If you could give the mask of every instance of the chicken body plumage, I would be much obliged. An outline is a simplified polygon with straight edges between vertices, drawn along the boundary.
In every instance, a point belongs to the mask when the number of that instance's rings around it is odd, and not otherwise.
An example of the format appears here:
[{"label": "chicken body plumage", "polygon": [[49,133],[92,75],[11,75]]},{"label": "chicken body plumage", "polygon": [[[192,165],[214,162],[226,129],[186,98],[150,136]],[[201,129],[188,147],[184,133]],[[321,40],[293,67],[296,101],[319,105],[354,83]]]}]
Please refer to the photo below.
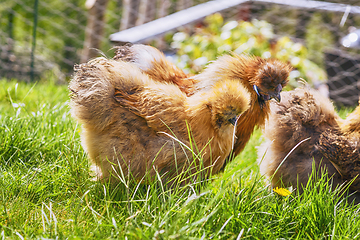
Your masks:
[{"label": "chicken body plumage", "polygon": [[182,92],[186,93],[187,95],[191,95],[194,91],[193,87],[196,81],[190,78],[191,74],[186,74],[173,63],[166,59],[165,55],[157,49],[147,45],[138,44],[130,46],[129,45],[118,47],[116,49],[114,60],[120,61],[131,62],[137,66],[142,72],[146,74],[152,79],[159,82],[168,83],[172,83],[178,86]]},{"label": "chicken body plumage", "polygon": [[[359,136],[357,131],[354,127],[359,120],[359,109],[357,109],[344,120],[340,118],[334,109],[333,105],[330,100],[314,90],[305,87],[296,89],[292,91],[282,93],[282,99],[281,103],[271,103],[271,113],[264,129],[265,142],[259,147],[258,156],[258,161],[260,165],[260,172],[271,180],[273,187],[287,187],[291,186],[298,187],[301,193],[302,187],[306,185],[313,170],[317,171],[325,167],[328,177],[332,179],[334,189],[338,185],[350,181],[354,176],[354,172],[360,173],[354,166],[360,166],[359,145]],[[350,189],[355,191],[360,190],[355,183]]]},{"label": "chicken body plumage", "polygon": [[354,196],[357,198],[357,202],[360,202],[360,160],[360,137],[353,135],[349,135],[331,131],[332,130],[328,130],[321,135],[317,147],[319,151],[326,159],[330,161],[340,175],[343,183],[351,183],[349,187],[351,192],[359,192]]},{"label": "chicken body plumage", "polygon": [[223,79],[231,79],[237,81],[247,89],[249,93],[250,108],[243,114],[237,125],[236,134],[236,139],[234,147],[234,154],[228,157],[227,162],[232,160],[232,156],[235,156],[243,150],[255,128],[263,126],[269,114],[269,105],[268,100],[274,98],[280,101],[280,93],[282,89],[287,83],[289,74],[292,68],[287,64],[275,59],[263,59],[259,57],[244,55],[226,55],[219,58],[208,66],[202,73],[193,76],[185,74],[173,64],[166,59],[163,53],[152,47],[143,45],[134,45],[117,48],[115,59],[133,62],[137,66],[146,74],[156,81],[163,82],[170,82],[175,84],[184,92],[189,96],[201,92],[209,91],[215,84]]},{"label": "chicken body plumage", "polygon": [[[188,96],[172,83],[155,81],[150,78],[133,63],[98,58],[88,63],[77,66],[75,76],[70,83],[69,87],[72,92],[71,106],[72,114],[82,125],[82,143],[92,162],[98,178],[107,179],[112,175],[130,174],[140,181],[147,173],[152,178],[157,171],[168,180],[190,168],[189,174],[197,171],[200,164],[206,169],[204,175],[218,172],[233,146],[235,129],[233,125],[239,116],[249,108],[249,93],[240,83],[231,79],[224,79],[213,85],[211,89]],[[198,156],[192,161],[193,152]]]}]

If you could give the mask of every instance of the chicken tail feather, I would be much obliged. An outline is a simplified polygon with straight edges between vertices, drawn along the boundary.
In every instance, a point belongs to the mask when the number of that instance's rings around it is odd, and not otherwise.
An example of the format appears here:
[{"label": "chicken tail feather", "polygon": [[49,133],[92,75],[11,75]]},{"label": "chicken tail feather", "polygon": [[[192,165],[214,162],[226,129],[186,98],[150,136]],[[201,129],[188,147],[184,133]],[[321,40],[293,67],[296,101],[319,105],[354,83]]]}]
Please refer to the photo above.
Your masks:
[{"label": "chicken tail feather", "polygon": [[115,114],[114,110],[124,106],[131,110],[136,102],[136,93],[141,90],[149,79],[141,73],[138,68],[130,63],[113,61],[103,58],[98,58],[86,63],[75,66],[75,75],[69,85],[72,100],[71,103],[72,115],[82,123],[90,125],[100,130],[105,128],[119,117]]}]

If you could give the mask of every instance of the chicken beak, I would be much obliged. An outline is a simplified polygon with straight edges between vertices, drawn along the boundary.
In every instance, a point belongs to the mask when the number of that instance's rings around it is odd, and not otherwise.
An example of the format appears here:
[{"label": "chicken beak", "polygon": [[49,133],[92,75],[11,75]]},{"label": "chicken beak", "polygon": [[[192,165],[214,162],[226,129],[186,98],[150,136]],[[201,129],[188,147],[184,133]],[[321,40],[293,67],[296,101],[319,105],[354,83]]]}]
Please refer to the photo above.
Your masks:
[{"label": "chicken beak", "polygon": [[236,126],[237,125],[237,121],[238,121],[242,114],[239,115],[234,117],[228,120],[232,125]]},{"label": "chicken beak", "polygon": [[282,85],[280,83],[275,89],[275,91],[267,94],[262,95],[259,91],[259,88],[255,85],[253,85],[253,88],[256,93],[258,96],[259,103],[261,108],[263,108],[265,104],[265,102],[273,98],[278,102],[282,101],[281,100],[281,98],[280,93],[282,89]]},{"label": "chicken beak", "polygon": [[281,98],[280,93],[275,93],[271,95],[270,94],[270,99],[272,99],[272,98],[276,100],[278,102],[282,101],[281,100]]},{"label": "chicken beak", "polygon": [[237,120],[237,116],[234,117],[228,120],[231,124],[235,126]]},{"label": "chicken beak", "polygon": [[276,88],[274,93],[270,94],[270,99],[273,98],[278,102],[282,101],[281,100],[281,96],[280,94],[282,90],[282,86],[280,83]]}]

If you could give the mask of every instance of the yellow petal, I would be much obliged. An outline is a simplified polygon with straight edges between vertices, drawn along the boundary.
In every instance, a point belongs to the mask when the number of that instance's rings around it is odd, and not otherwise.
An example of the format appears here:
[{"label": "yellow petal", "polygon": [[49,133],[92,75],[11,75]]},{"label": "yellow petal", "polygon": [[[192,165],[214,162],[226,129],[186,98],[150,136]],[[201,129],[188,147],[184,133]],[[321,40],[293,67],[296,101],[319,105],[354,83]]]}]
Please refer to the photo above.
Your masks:
[{"label": "yellow petal", "polygon": [[287,196],[291,194],[291,192],[287,189],[283,188],[279,188],[277,187],[272,190],[279,195],[283,196]]}]

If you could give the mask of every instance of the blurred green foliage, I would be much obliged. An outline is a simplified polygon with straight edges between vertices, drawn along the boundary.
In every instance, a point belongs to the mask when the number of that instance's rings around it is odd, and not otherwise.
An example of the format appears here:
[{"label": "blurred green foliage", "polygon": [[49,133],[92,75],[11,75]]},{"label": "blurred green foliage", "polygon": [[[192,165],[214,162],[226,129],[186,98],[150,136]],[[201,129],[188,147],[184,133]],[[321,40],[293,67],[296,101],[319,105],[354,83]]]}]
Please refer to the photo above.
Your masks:
[{"label": "blurred green foliage", "polygon": [[250,22],[242,21],[230,21],[225,23],[221,14],[217,13],[209,16],[205,19],[203,27],[196,28],[195,33],[191,35],[185,32],[174,33],[172,47],[178,49],[178,65],[182,68],[194,73],[201,71],[209,61],[215,60],[218,56],[230,53],[255,55],[265,58],[276,58],[283,61],[288,62],[296,69],[291,73],[289,87],[295,87],[298,85],[297,78],[304,78],[308,83],[312,84],[326,80],[326,75],[323,69],[308,59],[308,51],[304,45],[300,43],[294,42],[287,36],[276,38],[272,25],[265,21],[260,21],[255,19]]},{"label": "blurred green foliage", "polygon": [[325,20],[326,22],[326,17],[331,18],[331,19],[335,17],[334,14],[330,13],[326,16],[324,16],[320,13],[314,13],[309,20],[307,26],[307,30],[305,36],[306,45],[308,46],[310,56],[313,61],[319,64],[324,64],[325,60],[324,54],[319,54],[319,52],[323,53],[325,48],[326,50],[326,46],[332,46],[336,43],[335,37],[332,31],[328,28],[323,27]]}]

